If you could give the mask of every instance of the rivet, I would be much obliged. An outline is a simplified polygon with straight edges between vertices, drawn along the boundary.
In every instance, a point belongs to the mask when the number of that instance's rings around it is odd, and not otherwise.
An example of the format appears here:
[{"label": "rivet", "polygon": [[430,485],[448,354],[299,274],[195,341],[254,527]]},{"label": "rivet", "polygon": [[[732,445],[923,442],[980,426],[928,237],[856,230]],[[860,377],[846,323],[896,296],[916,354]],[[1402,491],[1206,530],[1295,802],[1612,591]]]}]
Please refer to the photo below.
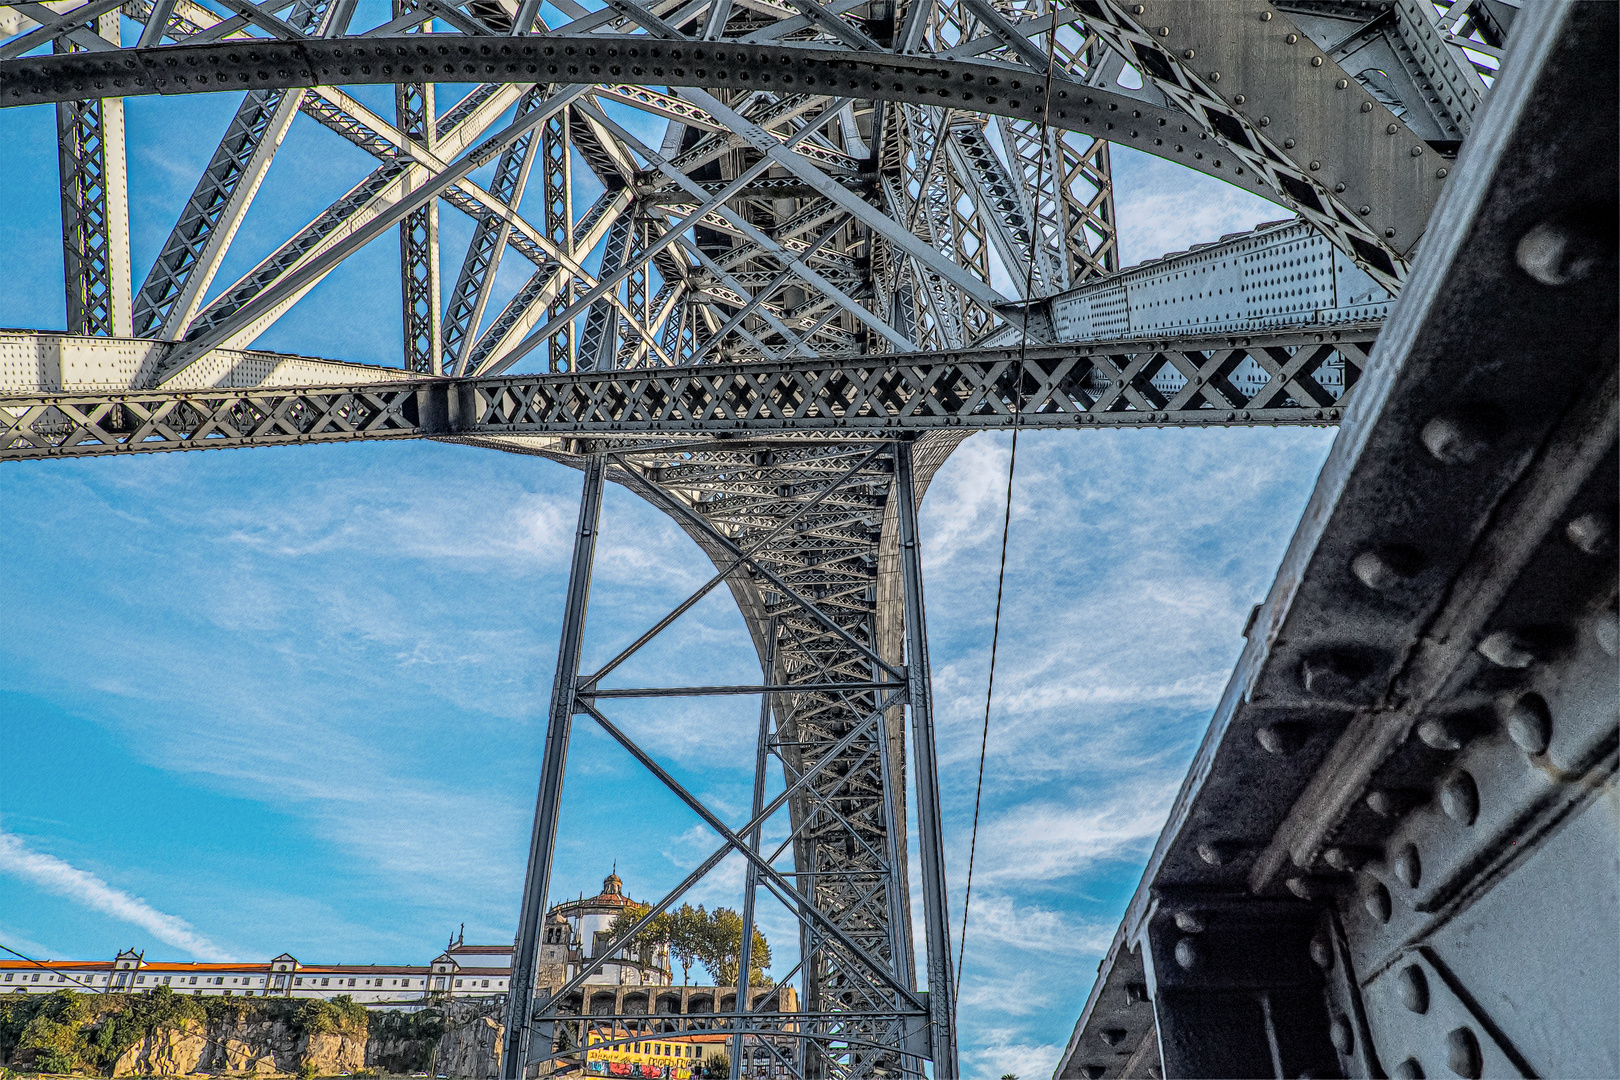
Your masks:
[{"label": "rivet", "polygon": [[1286,36],[1285,41],[1290,45],[1298,43],[1298,35],[1294,33],[1291,33]]},{"label": "rivet", "polygon": [[1392,901],[1387,888],[1382,882],[1374,881],[1363,892],[1363,904],[1368,913],[1379,923],[1389,923],[1392,913]]},{"label": "rivet", "polygon": [[1448,176],[1449,172],[1447,168],[1442,167],[1436,170],[1436,177],[1442,179]]},{"label": "rivet", "polygon": [[1234,102],[1239,105],[1242,105],[1246,103],[1246,96],[1241,94],[1234,96]]},{"label": "rivet", "polygon": [[1331,943],[1325,933],[1319,931],[1311,940],[1309,944],[1309,953],[1314,963],[1324,971],[1331,970],[1335,962],[1334,951]]},{"label": "rivet", "polygon": [[1475,821],[1479,812],[1480,800],[1477,784],[1471,774],[1465,771],[1460,771],[1445,781],[1441,787],[1440,798],[1443,811],[1455,821],[1464,826],[1471,826]]},{"label": "rivet", "polygon": [[1602,651],[1612,658],[1620,654],[1620,614],[1613,606],[1601,611],[1594,616],[1591,624],[1594,637]]},{"label": "rivet", "polygon": [[1594,223],[1601,215],[1586,214],[1580,216],[1564,215],[1536,225],[1521,239],[1516,252],[1517,263],[1528,275],[1544,285],[1559,286],[1588,277],[1606,258],[1613,258],[1614,238],[1598,230]]},{"label": "rivet", "polygon": [[1348,79],[1339,79],[1336,84],[1337,88],[1342,90],[1348,87]]},{"label": "rivet", "polygon": [[1416,158],[1422,156],[1422,149],[1418,146],[1413,146],[1410,151],[1410,156]]},{"label": "rivet", "polygon": [[1511,702],[1505,710],[1506,728],[1510,738],[1520,749],[1530,754],[1544,753],[1550,743],[1551,725],[1550,711],[1543,697],[1535,693],[1526,693]]},{"label": "rivet", "polygon": [[1466,1080],[1479,1080],[1483,1071],[1483,1065],[1481,1049],[1477,1038],[1470,1028],[1465,1026],[1452,1030],[1447,1037],[1447,1064],[1452,1071]]},{"label": "rivet", "polygon": [[1190,60],[1195,58],[1196,54],[1193,49],[1188,49],[1183,51],[1183,57]]},{"label": "rivet", "polygon": [[1168,37],[1171,29],[1166,26],[1161,26],[1157,32],[1160,37]]},{"label": "rivet", "polygon": [[1427,792],[1393,789],[1380,789],[1368,792],[1365,801],[1371,811],[1381,816],[1392,817],[1401,815],[1428,800]]},{"label": "rivet", "polygon": [[1377,853],[1370,849],[1341,843],[1322,852],[1322,861],[1337,870],[1359,870]]},{"label": "rivet", "polygon": [[1323,65],[1323,57],[1319,56],[1314,56],[1311,61],[1311,65],[1314,67],[1319,67]]},{"label": "rivet", "polygon": [[1364,551],[1355,556],[1351,564],[1352,573],[1367,588],[1377,591],[1385,591],[1401,583],[1406,575],[1402,574],[1383,557],[1372,551]]},{"label": "rivet", "polygon": [[1373,103],[1364,100],[1360,107],[1360,111],[1363,113],[1370,113],[1373,108]]},{"label": "rivet", "polygon": [[1267,11],[1260,14],[1261,21],[1270,21],[1273,17],[1273,12]]},{"label": "rivet", "polygon": [[1284,756],[1291,754],[1302,748],[1308,739],[1308,730],[1303,724],[1285,722],[1262,726],[1255,731],[1256,742],[1270,754]]},{"label": "rivet", "polygon": [[1397,994],[1402,1005],[1412,1012],[1422,1014],[1427,1012],[1429,1005],[1429,990],[1425,973],[1418,965],[1412,964],[1403,969],[1397,977]]},{"label": "rivet", "polygon": [[1199,912],[1189,909],[1184,909],[1176,912],[1174,916],[1175,925],[1185,933],[1194,934],[1203,932],[1206,927],[1205,921]]},{"label": "rivet", "polygon": [[1285,883],[1288,890],[1301,900],[1312,900],[1317,898],[1322,894],[1316,881],[1306,876],[1295,876],[1288,879]]},{"label": "rivet", "polygon": [[1416,1058],[1408,1057],[1397,1065],[1392,1073],[1395,1080],[1425,1080],[1425,1074],[1420,1063]]},{"label": "rivet", "polygon": [[1396,230],[1392,227],[1385,229],[1384,234],[1386,238],[1393,238],[1396,234]]},{"label": "rivet", "polygon": [[1352,1028],[1347,1018],[1341,1014],[1334,1017],[1330,1025],[1330,1039],[1336,1050],[1341,1054],[1348,1055],[1353,1050],[1354,1040]]},{"label": "rivet", "polygon": [[1407,843],[1397,852],[1392,863],[1392,868],[1396,878],[1409,888],[1413,889],[1417,888],[1421,879],[1421,861],[1419,853],[1415,845]]},{"label": "rivet", "polygon": [[1392,123],[1386,126],[1386,134],[1393,135],[1397,133],[1400,127],[1397,124]]},{"label": "rivet", "polygon": [[1425,424],[1419,438],[1434,458],[1448,465],[1468,464],[1478,459],[1489,446],[1495,429],[1494,418],[1481,412],[1474,412],[1436,417]]},{"label": "rivet", "polygon": [[1264,127],[1269,125],[1271,122],[1269,116],[1262,116],[1259,121],[1260,126]]},{"label": "rivet", "polygon": [[1189,937],[1179,940],[1174,949],[1174,955],[1177,963],[1185,970],[1193,970],[1202,964],[1204,959],[1203,952],[1194,939]]},{"label": "rivet", "polygon": [[1296,140],[1292,138],[1286,138],[1284,141],[1284,146],[1286,149],[1290,149],[1294,148],[1296,144]]},{"label": "rivet", "polygon": [[1587,513],[1570,520],[1565,529],[1565,534],[1570,543],[1585,554],[1595,556],[1605,553],[1613,544],[1615,532],[1613,516]]},{"label": "rivet", "polygon": [[1221,73],[1218,71],[1212,71],[1209,76],[1211,82],[1218,82],[1221,78]]},{"label": "rivet", "polygon": [[1132,10],[1134,14],[1140,15],[1145,12],[1145,6],[1138,4],[1133,6]]},{"label": "rivet", "polygon": [[1343,193],[1346,189],[1347,185],[1342,182],[1336,184],[1334,189],[1336,193]]},{"label": "rivet", "polygon": [[1319,160],[1312,160],[1309,164],[1309,168],[1313,171],[1317,171],[1321,168],[1321,164]]},{"label": "rivet", "polygon": [[1205,863],[1211,866],[1222,866],[1232,861],[1244,848],[1240,842],[1216,840],[1203,842],[1197,845],[1196,849],[1199,856]]},{"label": "rivet", "polygon": [[1370,205],[1364,205],[1359,209],[1359,213],[1365,216],[1371,214],[1371,209]]},{"label": "rivet", "polygon": [[1323,697],[1341,697],[1353,693],[1374,672],[1374,666],[1364,657],[1343,649],[1335,649],[1311,654],[1302,660],[1300,668],[1300,683],[1307,693]]},{"label": "rivet", "polygon": [[1108,1028],[1099,1032],[1099,1038],[1107,1045],[1111,1047],[1120,1045],[1126,1037],[1128,1033],[1125,1029],[1117,1028]]},{"label": "rivet", "polygon": [[1503,668],[1522,669],[1527,667],[1537,658],[1533,643],[1523,636],[1512,631],[1502,630],[1489,635],[1479,642],[1477,649],[1490,662]]},{"label": "rivet", "polygon": [[1461,750],[1467,732],[1462,724],[1453,718],[1443,717],[1431,717],[1418,725],[1416,733],[1420,741],[1432,749],[1447,751]]}]

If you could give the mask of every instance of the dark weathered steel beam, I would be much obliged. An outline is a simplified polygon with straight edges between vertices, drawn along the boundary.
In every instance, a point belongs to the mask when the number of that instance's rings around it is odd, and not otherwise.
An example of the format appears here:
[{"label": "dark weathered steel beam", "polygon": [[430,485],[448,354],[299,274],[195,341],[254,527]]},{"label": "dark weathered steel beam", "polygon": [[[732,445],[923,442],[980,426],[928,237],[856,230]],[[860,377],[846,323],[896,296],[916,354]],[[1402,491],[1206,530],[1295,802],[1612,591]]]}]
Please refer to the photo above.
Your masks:
[{"label": "dark weathered steel beam", "polygon": [[[1615,861],[1617,745],[1616,485],[1620,483],[1620,410],[1617,406],[1616,131],[1587,119],[1616,111],[1615,5],[1552,1],[1523,9],[1489,109],[1481,115],[1271,590],[1243,631],[1247,642],[1057,1073],[1057,1078],[1140,1075],[1138,1046],[1163,1051],[1162,1075],[1298,1075],[1304,1070],[1351,1076],[1587,1075],[1620,1068],[1620,1000],[1608,964],[1586,961],[1620,948],[1620,868]],[[1147,997],[1158,1020],[1156,1047],[1141,1011]],[[1198,1028],[1229,1005],[1225,1028]]]}]

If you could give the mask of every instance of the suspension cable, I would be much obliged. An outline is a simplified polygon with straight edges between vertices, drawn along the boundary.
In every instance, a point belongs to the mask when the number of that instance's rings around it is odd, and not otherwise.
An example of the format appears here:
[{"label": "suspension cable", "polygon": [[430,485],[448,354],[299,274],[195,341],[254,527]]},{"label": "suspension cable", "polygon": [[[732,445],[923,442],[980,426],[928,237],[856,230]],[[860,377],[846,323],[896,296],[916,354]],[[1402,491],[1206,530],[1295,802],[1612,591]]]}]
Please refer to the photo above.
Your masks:
[{"label": "suspension cable", "polygon": [[[1048,66],[1045,74],[1044,99],[1040,128],[1042,152],[1036,156],[1037,167],[1031,220],[1027,223],[1028,237],[1024,316],[1019,339],[1019,364],[1015,373],[1012,436],[1006,487],[1004,516],[985,705],[970,844],[970,856],[966,882],[953,1003],[959,999],[961,987],[976,854],[977,833],[979,825],[1003,600],[1024,377],[1023,365],[1026,359],[1037,240],[1040,233],[1040,199],[1049,140],[1049,127],[1046,119],[1050,109],[1055,62],[1057,21],[1055,5],[1048,40]],[[1054,184],[1062,183],[1054,173]]]}]

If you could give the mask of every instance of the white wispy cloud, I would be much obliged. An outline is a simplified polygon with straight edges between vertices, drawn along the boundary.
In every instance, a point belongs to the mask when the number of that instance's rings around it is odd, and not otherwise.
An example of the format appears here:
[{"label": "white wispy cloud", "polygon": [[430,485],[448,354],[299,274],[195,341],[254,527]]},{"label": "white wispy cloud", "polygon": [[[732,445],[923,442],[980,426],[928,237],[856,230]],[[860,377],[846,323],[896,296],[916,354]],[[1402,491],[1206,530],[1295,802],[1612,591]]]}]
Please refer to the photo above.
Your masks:
[{"label": "white wispy cloud", "polygon": [[54,856],[33,850],[18,836],[0,831],[0,871],[29,882],[39,888],[71,900],[85,907],[141,928],[159,940],[204,960],[230,962],[234,957],[197,931],[185,920],[157,909],[146,901],[114,887],[96,875],[76,867]]}]

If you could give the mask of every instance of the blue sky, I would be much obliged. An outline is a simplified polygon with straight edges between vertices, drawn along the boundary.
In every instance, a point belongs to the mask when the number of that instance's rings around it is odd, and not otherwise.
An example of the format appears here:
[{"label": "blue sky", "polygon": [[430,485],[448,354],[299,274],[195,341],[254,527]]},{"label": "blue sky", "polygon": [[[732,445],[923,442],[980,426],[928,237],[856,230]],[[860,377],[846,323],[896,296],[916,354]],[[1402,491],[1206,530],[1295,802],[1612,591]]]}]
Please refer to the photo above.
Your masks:
[{"label": "blue sky", "polygon": [[[423,963],[462,922],[469,940],[509,941],[515,919],[579,483],[577,472],[539,459],[429,442],[210,452],[0,467],[0,942],[37,956],[90,958],[133,944],[155,956]],[[961,1003],[964,1072],[976,1077],[1049,1074],[1240,646],[1245,613],[1264,593],[1333,437],[1325,430],[1092,431],[1027,434],[1021,438],[997,687]],[[954,920],[961,917],[1009,438],[995,433],[969,439],[940,472],[921,510]],[[554,893],[594,892],[615,860],[631,894],[646,899],[672,886],[716,844],[705,828],[601,735],[576,728]],[[0,259],[9,269],[0,326],[61,328],[64,323],[51,110],[0,109]],[[713,570],[664,516],[616,488],[607,497],[587,653],[600,658],[637,634]],[[1113,149],[1123,262],[1131,263],[1286,215],[1279,208],[1175,165]],[[132,221],[138,281],[231,114],[234,97],[129,101]],[[398,364],[397,245],[390,235],[360,253],[260,339],[261,347]],[[689,786],[740,822],[746,807],[756,704],[739,699],[620,707],[612,713]],[[215,287],[224,285],[367,169],[359,154],[300,117]],[[758,668],[730,599],[714,594],[634,664],[621,685],[752,681]],[[737,906],[742,869],[732,861],[693,895],[704,903]],[[791,963],[793,931],[779,911],[762,914],[782,971]],[[448,278],[471,229],[444,210]]]}]

